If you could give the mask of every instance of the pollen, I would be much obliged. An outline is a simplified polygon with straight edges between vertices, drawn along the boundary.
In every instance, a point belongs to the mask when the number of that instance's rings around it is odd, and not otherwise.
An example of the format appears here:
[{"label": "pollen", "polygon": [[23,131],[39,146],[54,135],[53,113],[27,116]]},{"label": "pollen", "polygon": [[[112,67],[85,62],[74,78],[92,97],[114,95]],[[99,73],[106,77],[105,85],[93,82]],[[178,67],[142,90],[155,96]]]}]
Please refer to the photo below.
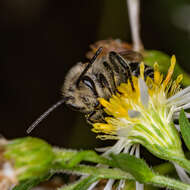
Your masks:
[{"label": "pollen", "polygon": [[166,77],[163,83],[164,88],[167,86],[171,78],[175,67],[176,61],[176,59],[174,55],[173,55],[171,59],[171,64]]}]

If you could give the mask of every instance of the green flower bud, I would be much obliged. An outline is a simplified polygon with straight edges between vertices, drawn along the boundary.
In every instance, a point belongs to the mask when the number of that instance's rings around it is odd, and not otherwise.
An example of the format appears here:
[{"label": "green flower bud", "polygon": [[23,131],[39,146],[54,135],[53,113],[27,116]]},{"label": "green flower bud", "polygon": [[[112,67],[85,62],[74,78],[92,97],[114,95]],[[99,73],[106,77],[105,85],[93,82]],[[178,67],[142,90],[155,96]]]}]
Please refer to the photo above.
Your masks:
[{"label": "green flower bud", "polygon": [[10,141],[8,143],[5,147],[4,156],[4,158],[9,160],[13,162],[16,173],[19,180],[23,180],[28,178],[45,174],[50,169],[52,162],[54,158],[54,154],[51,146],[41,139],[29,137],[24,137],[26,138],[21,138]]}]

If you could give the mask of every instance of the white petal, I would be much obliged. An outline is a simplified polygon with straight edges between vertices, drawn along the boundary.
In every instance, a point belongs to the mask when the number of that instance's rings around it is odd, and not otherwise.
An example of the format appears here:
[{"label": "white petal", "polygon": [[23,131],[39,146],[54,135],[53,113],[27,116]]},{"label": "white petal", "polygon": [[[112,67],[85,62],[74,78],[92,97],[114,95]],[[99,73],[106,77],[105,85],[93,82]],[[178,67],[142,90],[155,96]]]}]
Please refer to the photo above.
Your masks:
[{"label": "white petal", "polygon": [[180,125],[176,124],[175,125],[176,129],[180,132]]},{"label": "white petal", "polygon": [[130,151],[130,155],[134,155],[136,147],[136,145],[133,145]]},{"label": "white petal", "polygon": [[178,98],[187,94],[188,93],[190,93],[190,87],[188,87],[180,91],[173,96],[168,99],[167,101],[168,103]]},{"label": "white petal", "polygon": [[144,190],[144,184],[140,184],[139,182],[136,182],[136,190]]},{"label": "white petal", "polygon": [[130,144],[126,147],[125,148],[123,152],[124,153],[129,153],[129,151],[132,145]]},{"label": "white petal", "polygon": [[174,163],[174,165],[178,174],[179,178],[184,182],[190,184],[190,178],[187,174],[183,168],[178,165]]},{"label": "white petal", "polygon": [[182,106],[180,106],[176,108],[175,109],[174,111],[176,112],[181,110],[182,109],[186,109],[190,108],[190,103],[189,103],[187,104],[186,104]]},{"label": "white petal", "polygon": [[145,82],[142,78],[139,78],[138,83],[139,81],[140,95],[141,103],[145,106],[147,107],[148,105],[149,99],[148,88]]},{"label": "white petal", "polygon": [[105,156],[111,154],[109,153],[119,154],[125,146],[126,142],[126,139],[124,138],[122,138],[116,142],[114,146],[113,146],[103,154]]},{"label": "white petal", "polygon": [[94,149],[98,152],[105,152],[111,148],[111,146],[107,147],[104,147],[96,148]]},{"label": "white petal", "polygon": [[136,149],[135,156],[138,158],[140,158],[140,145],[138,145],[140,144],[136,145]]},{"label": "white petal", "polygon": [[109,179],[104,189],[105,190],[112,190],[112,187],[115,180],[111,179]]},{"label": "white petal", "polygon": [[[175,112],[173,115],[173,119],[179,119],[180,112],[178,111],[179,112]],[[190,113],[186,112],[185,113],[186,117],[189,118],[190,118]]]},{"label": "white petal", "polygon": [[187,94],[183,96],[181,96],[181,97],[169,102],[169,104],[177,106],[183,105],[189,103],[190,99],[190,93],[188,94]]},{"label": "white petal", "polygon": [[125,180],[121,180],[120,179],[119,184],[117,188],[117,190],[122,190],[124,188],[125,184]]},{"label": "white petal", "polygon": [[100,182],[98,181],[97,181],[92,184],[90,186],[87,190],[91,190]]}]

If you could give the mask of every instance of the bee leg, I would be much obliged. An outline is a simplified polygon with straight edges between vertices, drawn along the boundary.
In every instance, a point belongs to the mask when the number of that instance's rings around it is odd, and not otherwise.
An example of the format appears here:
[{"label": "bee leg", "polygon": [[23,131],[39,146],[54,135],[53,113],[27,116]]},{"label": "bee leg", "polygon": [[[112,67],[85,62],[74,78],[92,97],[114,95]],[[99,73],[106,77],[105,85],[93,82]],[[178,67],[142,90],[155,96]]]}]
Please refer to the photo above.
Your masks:
[{"label": "bee leg", "polygon": [[132,72],[128,61],[123,59],[120,55],[115,52],[111,51],[109,54],[109,58],[111,62],[111,63],[115,63],[116,64],[115,60],[117,60],[118,63],[125,69],[127,77],[129,78],[131,85],[132,89],[135,90],[134,87],[134,85],[132,79]]},{"label": "bee leg", "polygon": [[115,58],[118,62],[124,69],[129,70],[130,70],[130,67],[129,62],[128,62],[121,57],[120,55],[113,51],[112,50],[109,54],[110,61],[111,59],[113,63],[114,61],[115,63]]},{"label": "bee leg", "polygon": [[107,72],[108,71],[110,73],[113,84],[113,88],[112,88],[114,91],[115,92],[117,88],[116,85],[116,83],[114,77],[114,73],[111,66],[105,61],[104,60],[103,65]]},{"label": "bee leg", "polygon": [[112,88],[111,88],[109,83],[105,76],[101,73],[99,73],[97,79],[98,77],[98,80],[102,88],[107,88],[110,94],[110,97],[113,93],[113,92]]},{"label": "bee leg", "polygon": [[104,121],[104,117],[105,113],[104,110],[100,109],[101,110],[97,110],[93,111],[90,113],[86,115],[85,114],[86,119],[89,124],[92,124],[100,122],[101,122],[101,123],[106,121]]}]

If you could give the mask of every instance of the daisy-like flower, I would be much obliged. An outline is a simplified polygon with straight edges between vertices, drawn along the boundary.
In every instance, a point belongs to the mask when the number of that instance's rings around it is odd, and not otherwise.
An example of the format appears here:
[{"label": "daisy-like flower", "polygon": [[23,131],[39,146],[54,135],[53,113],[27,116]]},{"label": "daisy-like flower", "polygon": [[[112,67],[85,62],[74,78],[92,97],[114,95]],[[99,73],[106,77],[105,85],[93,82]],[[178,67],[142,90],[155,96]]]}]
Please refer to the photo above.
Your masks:
[{"label": "daisy-like flower", "polygon": [[[179,75],[176,80],[172,80],[172,76],[176,61],[175,56],[172,56],[171,61],[171,65],[165,78],[163,76],[159,71],[158,64],[155,62],[154,69],[154,78],[144,77],[144,64],[140,63],[140,73],[139,77],[132,76],[132,80],[130,80],[126,83],[122,83],[118,88],[119,93],[117,93],[110,98],[109,101],[101,98],[99,100],[105,111],[109,116],[105,118],[106,123],[95,123],[92,130],[100,135],[97,136],[102,139],[114,139],[118,140],[115,146],[105,152],[107,154],[111,152],[118,154],[122,151],[128,153],[132,145],[137,144],[141,144],[157,157],[171,161],[180,164],[179,160],[185,159],[181,145],[181,141],[177,130],[173,121],[178,116],[181,109],[186,109],[190,108],[190,86],[182,90],[180,86],[183,76]],[[181,169],[177,168],[177,172]],[[188,112],[186,116],[189,116]]]}]

